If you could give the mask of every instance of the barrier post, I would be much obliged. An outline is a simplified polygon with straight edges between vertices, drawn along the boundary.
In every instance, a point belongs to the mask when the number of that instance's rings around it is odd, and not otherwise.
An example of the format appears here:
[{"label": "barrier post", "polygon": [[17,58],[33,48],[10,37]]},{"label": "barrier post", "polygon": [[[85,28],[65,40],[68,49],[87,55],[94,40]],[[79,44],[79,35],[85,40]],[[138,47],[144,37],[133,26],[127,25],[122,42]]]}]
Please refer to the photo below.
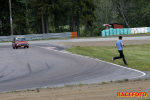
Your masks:
[{"label": "barrier post", "polygon": [[114,29],[113,30],[113,35],[117,35],[116,31],[118,30]]},{"label": "barrier post", "polygon": [[148,32],[150,32],[150,27],[148,27]]},{"label": "barrier post", "polygon": [[120,29],[117,29],[117,35],[120,35]]},{"label": "barrier post", "polygon": [[105,31],[104,29],[102,32],[102,37],[105,37],[106,36]]},{"label": "barrier post", "polygon": [[123,35],[123,29],[120,29],[120,34]]},{"label": "barrier post", "polygon": [[106,36],[109,36],[109,30],[105,30],[106,32]]},{"label": "barrier post", "polygon": [[116,29],[116,35],[119,35],[119,31],[120,30]]},{"label": "barrier post", "polygon": [[114,35],[113,34],[113,28],[110,28],[110,36]]},{"label": "barrier post", "polygon": [[127,30],[128,29],[124,28],[124,34],[127,34]]},{"label": "barrier post", "polygon": [[132,29],[128,28],[128,34],[131,34],[131,30]]},{"label": "barrier post", "polygon": [[144,33],[144,28],[137,28],[137,33]]}]

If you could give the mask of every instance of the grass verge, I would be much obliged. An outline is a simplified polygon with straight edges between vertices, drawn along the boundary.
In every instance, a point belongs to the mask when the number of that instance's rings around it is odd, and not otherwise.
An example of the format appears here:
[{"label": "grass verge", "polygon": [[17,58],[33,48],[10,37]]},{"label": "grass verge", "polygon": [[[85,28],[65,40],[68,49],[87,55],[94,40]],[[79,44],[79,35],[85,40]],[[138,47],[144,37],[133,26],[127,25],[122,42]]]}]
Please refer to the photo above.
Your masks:
[{"label": "grass verge", "polygon": [[[150,60],[149,62],[150,56],[150,44],[144,44],[140,45],[131,45],[124,47],[124,52],[123,50],[125,57],[125,58],[127,62],[129,65],[127,67],[143,71],[150,71]],[[119,56],[119,54],[117,50],[118,49],[112,46],[109,47],[74,47],[67,49],[67,51],[72,52],[72,53],[90,57],[99,59],[105,61],[113,63],[123,66],[124,66],[124,64],[122,60],[122,59],[115,60],[114,62],[112,61],[112,57]]]}]

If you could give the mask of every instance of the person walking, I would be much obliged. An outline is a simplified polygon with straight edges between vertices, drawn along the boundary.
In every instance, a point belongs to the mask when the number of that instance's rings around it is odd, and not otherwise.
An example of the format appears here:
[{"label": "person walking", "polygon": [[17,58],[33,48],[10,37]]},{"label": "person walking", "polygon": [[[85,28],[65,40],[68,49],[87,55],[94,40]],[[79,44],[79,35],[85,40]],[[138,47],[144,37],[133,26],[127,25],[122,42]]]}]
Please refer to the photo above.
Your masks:
[{"label": "person walking", "polygon": [[121,59],[122,58],[125,65],[129,65],[126,63],[125,57],[123,53],[123,46],[125,46],[122,41],[122,36],[119,36],[119,39],[116,43],[115,47],[119,48],[118,49],[119,54],[120,52],[120,56],[118,57],[113,57],[112,60],[113,61],[117,59]]}]

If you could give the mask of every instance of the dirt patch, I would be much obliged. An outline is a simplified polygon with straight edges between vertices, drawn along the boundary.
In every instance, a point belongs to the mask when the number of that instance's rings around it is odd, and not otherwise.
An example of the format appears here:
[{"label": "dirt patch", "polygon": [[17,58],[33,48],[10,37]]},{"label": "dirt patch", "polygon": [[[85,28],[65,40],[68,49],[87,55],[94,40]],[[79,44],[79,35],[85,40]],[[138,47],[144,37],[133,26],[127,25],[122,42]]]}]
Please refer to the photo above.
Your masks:
[{"label": "dirt patch", "polygon": [[[46,89],[42,89],[28,90],[19,92],[9,93],[1,93],[0,95],[0,99],[3,100],[116,100],[120,99],[125,100],[144,100],[149,98],[150,100],[150,80],[143,80],[141,81],[137,81],[123,82],[118,81],[119,83],[115,82],[105,83],[101,83],[85,85],[79,86],[80,85],[62,87],[50,88]],[[126,93],[124,92],[145,92],[147,93],[147,97],[117,97],[117,93],[119,92],[122,93],[122,92]]]}]

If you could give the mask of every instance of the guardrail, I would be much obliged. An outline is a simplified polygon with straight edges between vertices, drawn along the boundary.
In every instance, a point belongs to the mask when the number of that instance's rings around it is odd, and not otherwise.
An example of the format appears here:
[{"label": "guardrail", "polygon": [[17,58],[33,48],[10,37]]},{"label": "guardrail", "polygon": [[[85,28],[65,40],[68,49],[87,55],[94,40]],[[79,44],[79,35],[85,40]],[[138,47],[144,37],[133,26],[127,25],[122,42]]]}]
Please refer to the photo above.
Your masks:
[{"label": "guardrail", "polygon": [[131,34],[143,33],[147,33],[150,32],[150,27],[141,27],[137,28],[130,28],[116,29],[111,28],[108,30],[104,30],[101,32],[102,36],[102,37],[109,36],[118,35]]},{"label": "guardrail", "polygon": [[24,37],[28,40],[42,39],[46,39],[59,38],[76,38],[77,36],[77,32],[67,32],[65,33],[55,33],[41,34],[34,34],[24,35],[20,35],[6,36],[0,36],[0,41],[12,41],[14,37]]}]

